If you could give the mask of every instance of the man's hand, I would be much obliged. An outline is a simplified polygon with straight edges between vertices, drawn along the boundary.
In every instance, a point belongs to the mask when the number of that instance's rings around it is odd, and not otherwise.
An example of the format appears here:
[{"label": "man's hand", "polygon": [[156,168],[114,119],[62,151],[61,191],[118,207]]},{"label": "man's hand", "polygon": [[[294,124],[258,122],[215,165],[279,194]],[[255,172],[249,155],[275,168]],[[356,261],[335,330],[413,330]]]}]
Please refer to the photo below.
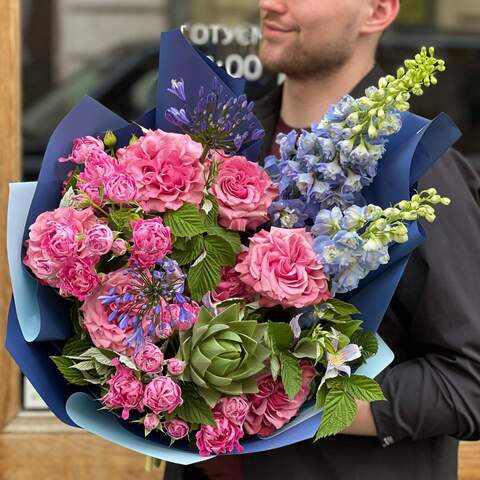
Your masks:
[{"label": "man's hand", "polygon": [[341,433],[349,435],[370,436],[377,436],[377,432],[373,417],[371,410],[370,402],[357,400],[357,413],[352,424],[348,427]]}]

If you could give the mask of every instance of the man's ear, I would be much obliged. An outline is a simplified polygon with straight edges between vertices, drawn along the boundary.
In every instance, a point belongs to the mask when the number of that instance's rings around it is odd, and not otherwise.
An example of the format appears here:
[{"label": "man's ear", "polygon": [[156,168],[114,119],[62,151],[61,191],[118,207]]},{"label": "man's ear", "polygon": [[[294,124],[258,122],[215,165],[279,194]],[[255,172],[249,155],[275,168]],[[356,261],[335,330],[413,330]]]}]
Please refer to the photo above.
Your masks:
[{"label": "man's ear", "polygon": [[365,20],[360,33],[367,34],[380,33],[387,29],[396,18],[400,8],[400,0],[370,0],[370,5],[368,15]]}]

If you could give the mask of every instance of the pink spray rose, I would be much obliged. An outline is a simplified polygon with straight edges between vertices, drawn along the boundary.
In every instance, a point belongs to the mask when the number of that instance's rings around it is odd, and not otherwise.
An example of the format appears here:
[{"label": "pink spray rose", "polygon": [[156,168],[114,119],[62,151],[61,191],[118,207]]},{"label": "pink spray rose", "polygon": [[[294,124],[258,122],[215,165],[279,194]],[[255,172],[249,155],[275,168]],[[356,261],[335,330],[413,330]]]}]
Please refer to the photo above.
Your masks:
[{"label": "pink spray rose", "polygon": [[169,358],[167,361],[167,369],[169,374],[176,376],[181,375],[184,371],[186,366],[185,362],[179,359],[175,358]]},{"label": "pink spray rose", "polygon": [[290,401],[286,393],[280,380],[274,381],[270,374],[264,374],[257,378],[257,384],[259,389],[258,393],[246,395],[251,405],[244,424],[245,430],[248,434],[264,437],[270,435],[287,423],[294,417],[307,398],[309,391],[310,384],[316,373],[315,369],[310,361],[302,360],[300,364],[302,371],[302,380],[301,387],[294,399]]},{"label": "pink spray rose", "polygon": [[145,387],[144,398],[143,402],[145,406],[151,409],[154,413],[158,414],[164,412],[172,413],[177,407],[183,404],[183,400],[181,396],[181,390],[178,384],[169,377],[165,376],[160,376],[155,378]]},{"label": "pink spray rose", "polygon": [[94,202],[100,205],[104,204],[104,193],[100,192],[105,189],[105,184],[116,172],[117,166],[114,158],[102,151],[93,151],[85,160],[85,167],[84,171],[80,173],[78,178],[77,187],[83,192]]},{"label": "pink spray rose", "polygon": [[178,419],[172,419],[172,420],[164,422],[163,425],[166,433],[174,440],[179,440],[187,436],[189,432],[189,425],[185,421]]},{"label": "pink spray rose", "polygon": [[125,254],[127,250],[127,243],[124,239],[120,238],[118,238],[112,242],[112,250],[113,254],[117,256],[121,256]]},{"label": "pink spray rose", "polygon": [[109,386],[109,391],[100,400],[107,408],[123,408],[122,415],[122,419],[127,420],[131,409],[135,409],[139,411],[143,411],[143,405],[142,403],[144,386],[135,376],[133,371],[120,363],[119,358],[114,358],[112,362],[116,368],[116,372],[110,378],[107,382]]},{"label": "pink spray rose", "polygon": [[219,224],[228,229],[242,231],[249,229],[254,229],[268,221],[268,209],[273,201],[278,195],[278,189],[272,183],[267,173],[258,165],[241,156],[234,156],[225,159],[221,162],[218,175],[211,188],[211,192],[216,198],[219,204]]},{"label": "pink spray rose", "polygon": [[261,295],[260,305],[267,307],[281,305],[286,308],[291,307],[300,308],[320,303],[330,298],[328,287],[328,281],[322,266],[318,261],[312,246],[313,240],[312,236],[302,228],[296,229],[285,229],[272,227],[270,232],[263,230],[254,235],[251,239],[248,253],[244,260],[235,266],[235,270],[240,273],[240,279]]},{"label": "pink spray rose", "polygon": [[116,173],[117,167],[115,159],[104,151],[98,150],[93,150],[86,159],[84,171],[79,174],[80,182],[97,181],[103,185],[107,182],[108,179]]},{"label": "pink spray rose", "polygon": [[87,157],[89,157],[92,152],[104,151],[104,145],[102,140],[89,136],[83,137],[77,138],[73,141],[73,148],[71,154],[67,157],[61,157],[57,160],[60,162],[64,162],[71,161],[77,164],[84,164]]},{"label": "pink spray rose", "polygon": [[[216,289],[211,293],[211,297],[214,302],[220,302],[234,298],[242,298],[250,302],[255,297],[256,293],[250,286],[240,280],[240,273],[235,270],[235,267],[223,267],[221,273],[221,279]],[[247,250],[237,255],[236,262],[237,264],[244,260],[247,255]]]},{"label": "pink spray rose", "polygon": [[134,179],[131,175],[120,172],[115,173],[106,180],[105,187],[105,196],[110,200],[117,203],[127,203],[136,199],[137,193],[136,184]]},{"label": "pink spray rose", "polygon": [[153,413],[149,413],[144,417],[143,421],[144,423],[144,427],[147,432],[154,430],[159,426],[160,422],[159,417]]},{"label": "pink spray rose", "polygon": [[186,202],[199,206],[202,198],[204,186],[203,167],[199,162],[202,152],[202,146],[187,135],[165,132],[160,130],[150,131],[140,138],[133,144],[118,150],[117,154],[121,167],[135,179],[138,194],[137,199],[144,210],[148,212],[163,212],[168,209],[177,210]]},{"label": "pink spray rose", "polygon": [[[134,329],[130,323],[124,328],[119,327],[119,321],[122,311],[120,310],[110,322],[109,318],[115,311],[117,307],[116,302],[108,303],[102,303],[101,296],[109,295],[113,288],[114,293],[121,296],[128,292],[131,286],[132,280],[127,270],[119,270],[108,274],[104,277],[101,284],[97,288],[85,301],[81,308],[83,315],[83,324],[96,347],[107,349],[130,356],[133,356],[135,352],[135,342],[127,346],[127,338],[133,335]],[[148,320],[145,320],[143,325],[146,341],[150,339],[148,335]],[[127,312],[131,305],[127,304],[123,307]]]},{"label": "pink spray rose", "polygon": [[163,367],[163,354],[159,347],[152,343],[147,343],[135,353],[134,358],[135,365],[142,371],[146,373],[158,373],[162,371]]},{"label": "pink spray rose", "polygon": [[113,232],[107,225],[98,223],[100,224],[93,225],[87,232],[86,235],[86,249],[90,252],[92,256],[97,255],[101,256],[109,252],[112,246],[113,242]]},{"label": "pink spray rose", "polygon": [[132,264],[138,263],[139,267],[150,267],[154,266],[156,261],[161,259],[172,252],[171,236],[169,227],[164,226],[162,219],[159,217],[153,219],[132,221],[133,233],[132,237],[133,245],[131,260]]},{"label": "pink spray rose", "polygon": [[213,414],[216,425],[214,426],[202,424],[201,428],[196,434],[196,443],[200,456],[208,456],[211,454],[219,454],[230,453],[236,450],[241,453],[243,449],[238,440],[243,437],[244,433],[241,426],[230,421],[220,411],[214,411]]},{"label": "pink spray rose", "polygon": [[66,296],[73,296],[82,301],[84,301],[92,292],[96,288],[100,281],[93,264],[90,259],[84,259],[80,257],[73,257],[70,259],[65,261],[58,273],[60,294]]},{"label": "pink spray rose", "polygon": [[70,259],[74,256],[85,258],[92,254],[85,247],[85,233],[99,221],[90,207],[81,211],[70,208],[59,208],[53,211],[43,212],[29,228],[29,239],[26,243],[27,247],[24,264],[29,267],[37,278],[44,283],[54,287],[59,286],[58,272],[63,265],[66,259]]},{"label": "pink spray rose", "polygon": [[224,397],[220,399],[214,409],[219,411],[229,420],[233,423],[242,426],[245,420],[250,407],[250,403],[245,396],[235,396],[231,397]]}]

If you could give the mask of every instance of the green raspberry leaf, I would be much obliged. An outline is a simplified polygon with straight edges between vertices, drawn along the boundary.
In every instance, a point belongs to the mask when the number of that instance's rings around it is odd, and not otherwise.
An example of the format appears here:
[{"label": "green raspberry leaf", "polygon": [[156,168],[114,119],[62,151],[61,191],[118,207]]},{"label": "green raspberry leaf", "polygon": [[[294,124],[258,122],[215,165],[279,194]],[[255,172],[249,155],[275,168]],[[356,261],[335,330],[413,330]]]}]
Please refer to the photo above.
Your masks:
[{"label": "green raspberry leaf", "polygon": [[301,388],[302,378],[302,372],[299,364],[299,360],[288,352],[281,352],[279,357],[281,368],[281,377],[284,388],[289,400],[293,400]]},{"label": "green raspberry leaf", "polygon": [[383,393],[379,384],[372,379],[368,377],[359,375],[353,375],[347,378],[346,385],[346,392],[350,394],[354,398],[358,400],[369,401],[376,401],[385,400],[385,397]]},{"label": "green raspberry leaf", "polygon": [[273,322],[269,321],[268,326],[267,334],[270,346],[271,346],[272,350],[279,352],[279,351],[288,350],[291,346],[294,340],[293,333],[291,329],[289,324]]},{"label": "green raspberry leaf", "polygon": [[193,204],[185,203],[177,211],[169,210],[165,212],[163,219],[165,224],[170,227],[172,234],[177,237],[193,237],[206,231],[203,218],[200,212]]},{"label": "green raspberry leaf", "polygon": [[333,389],[326,395],[321,423],[315,437],[314,441],[323,438],[337,434],[341,432],[352,423],[357,411],[357,408],[355,400],[351,395],[346,392],[341,390]]},{"label": "green raspberry leaf", "polygon": [[242,245],[241,240],[239,233],[234,231],[228,230],[219,226],[208,226],[207,231],[209,235],[214,235],[219,236],[226,240],[231,246],[235,254],[238,254],[241,250]]},{"label": "green raspberry leaf", "polygon": [[193,423],[210,425],[215,426],[215,421],[211,409],[192,384],[186,383],[182,383],[181,388],[182,392],[183,404],[175,409],[173,416],[181,419],[187,422]]},{"label": "green raspberry leaf", "polygon": [[177,261],[180,266],[186,265],[193,262],[201,253],[204,247],[203,238],[201,235],[188,239],[186,238],[179,238],[175,243],[173,252],[171,256],[173,260]]},{"label": "green raspberry leaf", "polygon": [[191,295],[194,300],[200,301],[205,293],[215,290],[220,281],[220,275],[221,267],[216,256],[208,253],[205,250],[194,263],[189,270],[187,277],[187,282]]},{"label": "green raspberry leaf", "polygon": [[71,368],[74,364],[73,360],[60,356],[50,356],[51,360],[55,363],[59,371],[67,381],[68,383],[76,385],[84,386],[89,385],[89,381],[85,380],[84,376],[81,371],[73,368]]},{"label": "green raspberry leaf", "polygon": [[217,257],[218,263],[222,266],[235,266],[236,255],[230,243],[224,238],[220,236],[216,235],[207,235],[205,238],[205,245],[208,253]]}]

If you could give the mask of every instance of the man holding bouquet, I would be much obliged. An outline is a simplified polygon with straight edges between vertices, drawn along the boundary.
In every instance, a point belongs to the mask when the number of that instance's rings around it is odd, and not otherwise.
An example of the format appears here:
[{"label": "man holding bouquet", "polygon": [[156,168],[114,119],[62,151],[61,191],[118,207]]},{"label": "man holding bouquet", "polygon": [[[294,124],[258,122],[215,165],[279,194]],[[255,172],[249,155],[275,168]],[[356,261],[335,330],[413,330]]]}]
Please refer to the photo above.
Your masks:
[{"label": "man holding bouquet", "polygon": [[[427,240],[412,255],[380,328],[379,333],[395,353],[394,363],[377,377],[388,402],[358,402],[358,412],[353,424],[343,434],[314,443],[310,440],[287,447],[257,454],[218,458],[195,467],[166,470],[171,478],[242,478],[252,480],[272,475],[278,480],[368,478],[409,479],[457,479],[458,440],[480,440],[480,296],[476,290],[480,277],[476,254],[480,228],[479,201],[480,181],[465,159],[454,150],[449,150],[420,181],[419,188],[432,185],[454,201],[433,224],[426,225]],[[282,85],[257,102],[255,112],[267,132],[261,157],[279,153],[275,135],[294,129],[305,129],[322,117],[330,106],[348,93],[355,97],[363,95],[365,88],[376,84],[383,71],[375,64],[375,54],[381,35],[395,19],[400,7],[400,0],[259,0],[263,37],[260,54],[264,67],[275,73],[284,73],[287,77]]]}]

